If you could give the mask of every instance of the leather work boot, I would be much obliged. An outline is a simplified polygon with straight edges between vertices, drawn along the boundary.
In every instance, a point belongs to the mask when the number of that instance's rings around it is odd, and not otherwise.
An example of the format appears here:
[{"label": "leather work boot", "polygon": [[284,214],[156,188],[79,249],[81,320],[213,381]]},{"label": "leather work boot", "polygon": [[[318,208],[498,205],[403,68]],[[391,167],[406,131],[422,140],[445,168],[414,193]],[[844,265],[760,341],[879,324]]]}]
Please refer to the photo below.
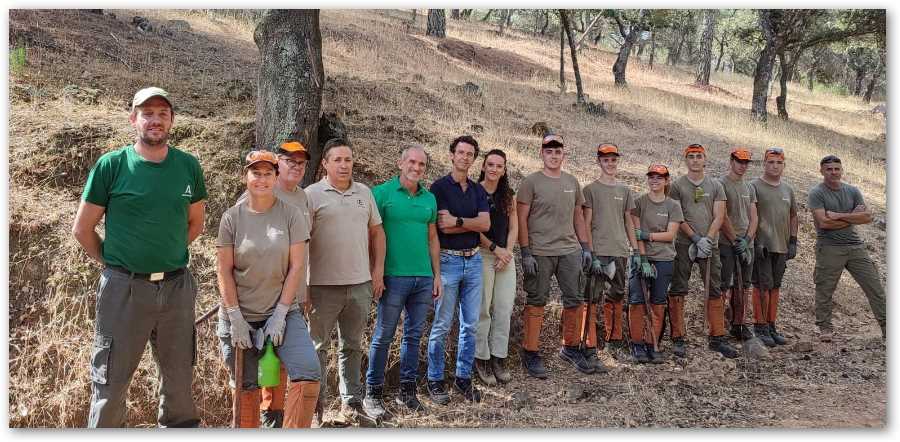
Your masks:
[{"label": "leather work boot", "polygon": [[560,358],[574,366],[579,372],[586,374],[594,374],[594,369],[593,364],[589,364],[585,359],[583,353],[576,347],[564,346],[560,349],[559,354]]},{"label": "leather work boot", "polygon": [[643,364],[651,361],[647,353],[645,344],[641,343],[631,343],[631,350],[632,358],[634,362]]},{"label": "leather work boot", "polygon": [[771,332],[767,324],[754,324],[754,334],[768,347],[773,347],[776,345],[770,333]]},{"label": "leather work boot", "polygon": [[686,342],[683,337],[677,337],[672,339],[672,351],[675,356],[683,358],[686,357]]},{"label": "leather work boot", "polygon": [[780,345],[786,345],[788,342],[784,336],[780,334],[777,330],[774,321],[768,325],[771,337],[775,344]]},{"label": "leather work boot", "polygon": [[833,338],[833,332],[832,328],[828,327],[820,327],[818,333],[819,340],[824,343],[828,343],[832,342]]},{"label": "leather work boot", "polygon": [[432,401],[439,405],[445,405],[449,403],[450,399],[449,394],[445,388],[443,380],[435,381],[428,380],[427,387],[429,396]]},{"label": "leather work boot", "polygon": [[386,411],[384,407],[383,398],[383,385],[371,386],[373,385],[366,385],[366,393],[363,402],[363,410],[366,415],[373,419],[381,419],[384,415]]},{"label": "leather work boot", "polygon": [[398,395],[395,400],[396,404],[405,406],[408,409],[413,412],[422,413],[426,412],[424,405],[417,399],[417,386],[415,382],[400,382],[400,390]]},{"label": "leather work boot", "polygon": [[505,366],[505,358],[501,358],[492,356],[490,361],[492,370],[495,377],[497,381],[502,383],[506,383],[511,381],[511,376],[509,372]]},{"label": "leather work boot", "polygon": [[654,351],[652,344],[646,344],[646,352],[649,358],[649,363],[659,364],[664,363],[665,360],[663,354],[660,352]]},{"label": "leather work boot", "polygon": [[583,352],[584,357],[587,363],[594,367],[594,374],[603,374],[608,372],[607,367],[603,363],[597,356],[597,352],[596,348],[586,347]]},{"label": "leather work boot", "polygon": [[472,383],[470,378],[465,378],[457,377],[454,381],[453,385],[463,396],[467,401],[476,403],[481,402],[482,397],[480,391],[477,390]]},{"label": "leather work boot", "polygon": [[543,364],[540,354],[536,351],[522,350],[522,359],[523,365],[528,375],[540,379],[547,379],[547,371]]},{"label": "leather work boot", "polygon": [[264,410],[259,413],[259,428],[281,428],[284,423],[284,410]]},{"label": "leather work boot", "polygon": [[726,338],[723,336],[709,336],[708,349],[718,352],[727,358],[734,358],[738,357],[738,352],[731,346],[727,342]]},{"label": "leather work boot", "polygon": [[360,418],[360,415],[365,415],[362,405],[358,399],[354,399],[348,402],[342,402],[340,410],[340,414],[344,421],[351,422],[358,422]]},{"label": "leather work boot", "polygon": [[483,383],[488,386],[493,386],[497,385],[497,380],[493,372],[491,365],[490,360],[484,360],[475,358],[475,370],[479,380]]},{"label": "leather work boot", "polygon": [[735,338],[741,341],[745,341],[750,339],[754,336],[747,326],[743,324],[733,324],[730,329],[730,335]]}]

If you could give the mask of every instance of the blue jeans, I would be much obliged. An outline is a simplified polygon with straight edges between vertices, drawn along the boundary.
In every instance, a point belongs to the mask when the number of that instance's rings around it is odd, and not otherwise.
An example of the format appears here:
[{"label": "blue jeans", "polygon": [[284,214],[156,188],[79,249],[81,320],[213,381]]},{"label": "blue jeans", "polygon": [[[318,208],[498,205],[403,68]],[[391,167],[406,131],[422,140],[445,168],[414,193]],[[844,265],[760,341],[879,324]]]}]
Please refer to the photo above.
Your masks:
[{"label": "blue jeans", "polygon": [[479,253],[469,258],[441,253],[441,276],[444,294],[435,303],[435,313],[428,344],[428,367],[427,376],[429,381],[444,380],[444,352],[446,337],[453,322],[457,307],[460,315],[456,364],[456,377],[470,379],[475,355],[477,326],[481,307],[482,285],[482,258]]},{"label": "blue jeans", "polygon": [[400,382],[415,382],[418,370],[418,358],[420,339],[427,314],[431,307],[432,303],[433,277],[425,277],[385,276],[385,290],[377,305],[377,316],[368,356],[369,360],[366,375],[366,384],[370,386],[383,385],[388,352],[394,337],[401,314],[405,309],[406,313],[403,324],[403,333],[400,354]]},{"label": "blue jeans", "polygon": [[[674,266],[673,261],[649,261],[657,269],[657,278],[647,281],[651,304],[659,305],[666,304],[669,287],[673,276]],[[633,267],[629,283],[629,304],[644,304],[645,302],[640,280],[641,274],[639,267]]]}]

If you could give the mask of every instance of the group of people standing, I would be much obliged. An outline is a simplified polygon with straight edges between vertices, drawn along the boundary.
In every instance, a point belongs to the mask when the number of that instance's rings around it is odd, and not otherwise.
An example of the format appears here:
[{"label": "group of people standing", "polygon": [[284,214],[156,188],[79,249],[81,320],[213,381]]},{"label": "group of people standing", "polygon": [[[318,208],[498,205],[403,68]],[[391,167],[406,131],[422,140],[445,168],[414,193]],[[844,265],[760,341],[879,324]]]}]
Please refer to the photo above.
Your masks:
[{"label": "group of people standing", "polygon": [[[512,380],[507,362],[511,318],[516,295],[515,245],[519,246],[525,296],[521,361],[528,376],[543,379],[549,376],[541,355],[541,332],[553,277],[560,289],[562,306],[560,358],[584,374],[607,372],[598,355],[597,321],[602,315],[605,347],[612,352],[628,351],[636,363],[665,361],[660,346],[667,321],[674,357],[687,356],[684,310],[694,264],[701,270],[709,349],[731,358],[738,356],[726,333],[741,341],[757,336],[770,347],[788,342],[775,326],[786,263],[797,254],[797,206],[792,188],[781,180],[786,158],[783,148],[768,148],[763,156],[763,175],[749,183],[744,179],[752,154],[742,147],[731,151],[728,175],[717,180],[705,174],[707,150],[696,143],[683,150],[688,173],[672,182],[667,165],[653,164],[647,170],[647,192],[638,196],[617,179],[620,147],[606,142],[595,147],[600,177],[583,189],[576,178],[562,170],[567,149],[560,134],[549,134],[540,141],[541,170],[525,177],[515,193],[509,183],[506,154],[496,148],[481,156],[478,141],[466,134],[450,143],[451,172],[426,187],[423,182],[429,160],[423,145],[406,145],[397,161],[398,175],[372,189],[352,179],[354,152],[348,140],[332,139],[323,148],[323,179],[303,189],[300,185],[310,156],[301,142],[289,139],[268,150],[253,150],[246,156],[241,178],[247,189],[221,217],[216,241],[218,286],[221,297],[217,335],[240,402],[238,426],[301,428],[322,422],[327,391],[323,383],[333,332],[337,327],[340,412],[347,419],[381,419],[386,413],[383,397],[388,353],[402,318],[397,405],[411,412],[425,412],[418,395],[419,347],[429,312],[435,313],[427,339],[426,387],[431,403],[448,404],[451,388],[466,401],[482,400],[472,378],[488,386]],[[103,155],[90,172],[72,232],[88,254],[105,266],[100,279],[91,367],[90,427],[124,425],[125,394],[147,342],[151,343],[160,374],[159,426],[195,426],[200,424],[190,392],[195,357],[194,303],[197,285],[187,267],[187,245],[203,231],[205,184],[198,160],[166,142],[174,120],[173,98],[161,88],[146,88],[136,93],[129,118],[137,133],[136,143]],[[823,342],[832,339],[831,297],[844,267],[859,282],[884,333],[886,300],[878,274],[853,226],[873,220],[858,189],[841,182],[841,160],[831,155],[821,160],[824,182],[809,192],[809,206],[816,224],[816,320]],[[257,363],[266,342],[272,342],[282,365],[280,386],[260,388],[256,380]],[[459,325],[452,386],[445,383],[445,346],[457,313]],[[363,373],[364,334],[372,302],[378,303],[366,369]],[[478,157],[483,158],[477,183],[468,177]],[[237,354],[243,355],[242,379],[235,379]],[[95,230],[105,214],[105,239]],[[752,303],[753,330],[744,322]]]}]

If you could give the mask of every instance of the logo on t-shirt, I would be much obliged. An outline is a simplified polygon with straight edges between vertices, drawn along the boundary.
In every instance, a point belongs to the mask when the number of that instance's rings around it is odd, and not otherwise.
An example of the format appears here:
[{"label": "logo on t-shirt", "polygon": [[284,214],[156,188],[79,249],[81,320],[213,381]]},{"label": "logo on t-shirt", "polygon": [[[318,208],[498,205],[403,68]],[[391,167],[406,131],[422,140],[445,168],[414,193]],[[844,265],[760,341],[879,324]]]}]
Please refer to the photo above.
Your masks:
[{"label": "logo on t-shirt", "polygon": [[181,196],[186,197],[192,197],[192,192],[190,184],[188,184],[185,189]]},{"label": "logo on t-shirt", "polygon": [[278,237],[285,234],[285,232],[274,227],[270,226],[269,226],[266,233],[267,237],[272,241],[277,241]]},{"label": "logo on t-shirt", "polygon": [[573,193],[574,191],[574,189],[563,189],[564,193]]},{"label": "logo on t-shirt", "polygon": [[357,199],[358,207],[365,208],[366,206],[363,200],[361,199]]},{"label": "logo on t-shirt", "polygon": [[613,196],[614,200],[621,201],[625,200],[624,199],[623,197],[619,196]]},{"label": "logo on t-shirt", "polygon": [[668,213],[660,212],[658,212],[657,215],[663,217],[668,217]]}]

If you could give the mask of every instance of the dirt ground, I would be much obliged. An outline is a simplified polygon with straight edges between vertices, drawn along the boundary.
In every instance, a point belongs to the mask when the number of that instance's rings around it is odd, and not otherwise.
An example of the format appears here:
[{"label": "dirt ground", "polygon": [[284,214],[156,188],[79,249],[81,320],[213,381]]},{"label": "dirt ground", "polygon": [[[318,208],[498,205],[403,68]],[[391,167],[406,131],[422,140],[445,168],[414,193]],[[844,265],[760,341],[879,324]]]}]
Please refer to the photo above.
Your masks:
[{"label": "dirt ground", "polygon": [[[88,370],[98,268],[79,250],[69,231],[86,174],[99,154],[128,143],[132,133],[126,119],[129,96],[138,88],[152,82],[169,90],[180,100],[173,137],[177,145],[198,156],[204,168],[209,194],[205,235],[191,246],[191,266],[200,284],[196,315],[216,305],[214,237],[221,214],[240,194],[240,152],[253,142],[256,51],[247,27],[230,19],[200,13],[114,10],[101,15],[80,11],[13,10],[10,14],[10,43],[28,42],[28,65],[10,74],[10,392],[10,427],[80,427],[86,422],[89,391]],[[510,342],[511,384],[486,389],[482,404],[464,404],[456,395],[446,408],[424,401],[430,413],[418,417],[399,414],[387,426],[416,427],[574,427],[884,428],[887,422],[887,357],[877,326],[857,285],[845,274],[835,295],[836,342],[824,344],[814,340],[812,274],[814,233],[803,203],[799,257],[788,265],[778,326],[791,342],[772,351],[770,358],[726,360],[706,350],[698,278],[688,301],[689,358],[656,365],[637,365],[602,352],[611,373],[584,377],[558,358],[560,304],[557,298],[548,306],[541,347],[552,376],[547,381],[526,380],[518,359],[523,293],[519,290]],[[665,118],[652,104],[671,98],[670,84],[686,84],[676,68],[658,67],[659,85],[633,88],[649,100],[616,105],[606,118],[588,115],[572,106],[575,96],[560,97],[553,83],[553,42],[546,42],[548,57],[519,47],[525,39],[510,40],[510,50],[483,45],[487,29],[450,27],[452,38],[439,44],[422,36],[422,29],[404,27],[406,11],[325,11],[321,15],[326,74],[323,110],[340,115],[355,146],[357,179],[372,186],[392,176],[398,142],[415,141],[426,144],[430,157],[429,182],[447,171],[447,143],[461,132],[474,133],[486,146],[503,148],[509,153],[512,185],[540,166],[535,149],[539,140],[529,129],[539,121],[563,132],[573,147],[565,167],[587,185],[596,173],[590,147],[599,135],[629,149],[622,166],[622,180],[638,191],[644,188],[643,166],[648,160],[677,164],[677,147],[693,141],[712,147],[710,170],[724,171],[726,148],[740,141]],[[223,427],[229,424],[229,393],[213,330],[214,320],[200,326],[194,393],[204,426]],[[128,426],[155,425],[157,380],[149,351],[136,372],[128,404]],[[879,269],[886,278],[886,206],[883,195],[871,195],[877,222],[860,230]],[[795,127],[841,141],[847,155],[887,155],[883,140],[854,138],[829,128],[797,123]],[[700,109],[728,110],[701,97],[739,97],[742,93],[718,87],[680,98]],[[800,202],[817,179],[814,171],[788,169]],[[613,56],[601,48],[585,48],[584,66],[611,64]],[[132,15],[149,17],[158,30],[143,33],[130,24]],[[396,366],[388,372],[387,398],[392,399],[396,386]],[[606,86],[585,74],[597,95]],[[466,81],[479,87],[477,94],[464,91]],[[330,417],[338,410],[337,400],[327,404]],[[327,383],[333,387],[335,372],[332,360]],[[754,163],[749,174],[757,176],[761,167]],[[388,365],[396,364],[397,342]],[[448,374],[453,372],[453,358],[448,354]],[[760,147],[765,141],[750,140],[749,145]],[[188,28],[170,21],[186,20]]]}]

